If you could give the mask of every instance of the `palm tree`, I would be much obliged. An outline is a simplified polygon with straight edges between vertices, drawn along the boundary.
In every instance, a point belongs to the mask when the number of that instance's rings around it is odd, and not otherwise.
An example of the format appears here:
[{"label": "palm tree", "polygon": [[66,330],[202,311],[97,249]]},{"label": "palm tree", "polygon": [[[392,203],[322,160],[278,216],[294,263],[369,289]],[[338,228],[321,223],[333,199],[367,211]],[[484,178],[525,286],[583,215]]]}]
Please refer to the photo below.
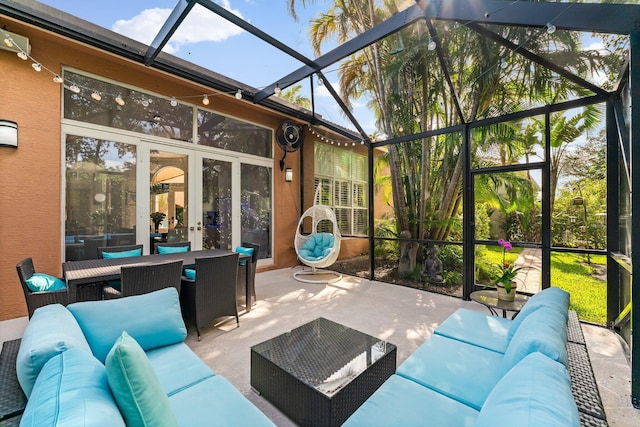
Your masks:
[{"label": "palm tree", "polygon": [[285,99],[304,108],[310,109],[312,105],[311,104],[311,100],[300,93],[303,86],[300,84],[296,84],[285,90],[279,93],[278,97]]},{"label": "palm tree", "polygon": [[[390,138],[449,126],[526,108],[532,104],[549,104],[566,99],[578,89],[549,70],[469,29],[465,24],[437,21],[428,23],[438,35],[437,43],[451,76],[452,94],[436,52],[428,49],[429,33],[423,21],[402,30],[398,34],[364,48],[342,62],[340,70],[340,90],[346,105],[350,107],[350,100],[367,95],[371,100],[369,106],[377,114],[379,130]],[[447,240],[454,219],[462,206],[462,134],[450,134],[389,145],[387,159],[398,233],[407,229],[413,238]],[[318,55],[324,42],[334,38],[339,44],[371,28],[397,12],[396,2],[367,0],[335,0],[328,10],[312,20],[309,32],[314,49]],[[530,51],[562,59],[568,68],[577,73],[586,74],[599,59],[577,51],[579,40],[575,34],[561,32],[541,37],[539,29],[489,26],[491,30],[508,40],[519,40],[520,46]],[[511,138],[515,133],[512,129],[511,134],[495,132],[490,139],[473,137],[472,154],[477,147],[495,146],[501,152],[501,163],[507,164],[528,153],[529,147],[524,138]],[[315,0],[289,0],[289,8],[294,17],[296,4],[307,5]],[[399,53],[394,49],[398,37],[402,38],[405,49]]]}]

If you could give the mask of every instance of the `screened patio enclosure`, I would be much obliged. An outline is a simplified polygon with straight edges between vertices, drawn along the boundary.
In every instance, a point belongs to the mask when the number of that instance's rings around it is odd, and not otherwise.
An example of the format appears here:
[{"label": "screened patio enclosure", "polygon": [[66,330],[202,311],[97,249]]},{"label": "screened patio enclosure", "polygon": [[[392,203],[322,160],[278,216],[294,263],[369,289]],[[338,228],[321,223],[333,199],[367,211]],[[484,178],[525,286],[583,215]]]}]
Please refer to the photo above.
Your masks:
[{"label": "screened patio enclosure", "polygon": [[[398,268],[417,275],[430,246],[461,256],[457,275],[444,270],[442,281],[459,281],[463,299],[484,283],[483,257],[497,248],[497,238],[508,238],[515,248],[532,251],[541,261],[539,288],[557,285],[552,259],[559,253],[606,258],[606,325],[617,330],[631,348],[633,405],[640,408],[640,347],[631,345],[640,332],[631,329],[640,316],[632,307],[640,302],[640,278],[632,276],[632,265],[640,262],[640,240],[631,231],[640,229],[640,218],[631,216],[635,206],[640,210],[640,195],[632,193],[633,183],[640,181],[640,168],[632,168],[633,150],[640,150],[640,128],[631,124],[640,122],[640,7],[633,1],[598,2],[462,0],[376,2],[372,0],[340,2],[316,21],[311,37],[318,56],[310,59],[210,0],[180,0],[147,51],[143,53],[28,15],[9,1],[0,6],[5,14],[18,17],[121,56],[228,93],[238,89],[236,81],[211,78],[177,65],[162,50],[195,6],[204,7],[246,31],[296,64],[290,73],[259,89],[243,85],[242,98],[285,113],[341,146],[366,145],[368,152],[368,194],[369,213],[380,188],[388,188],[389,215],[385,218],[368,217],[367,233],[369,278],[374,278],[377,264],[391,253]],[[285,109],[272,96],[299,83],[311,99],[311,109]],[[314,101],[320,84],[343,114],[343,123],[324,119]],[[374,117],[376,132],[368,132],[353,108],[357,102],[367,104]],[[336,36],[336,47],[322,53],[328,33]],[[301,188],[302,194],[312,197],[314,188]],[[332,83],[331,72],[338,72],[338,85]],[[305,2],[291,2],[291,6],[302,8]]]}]

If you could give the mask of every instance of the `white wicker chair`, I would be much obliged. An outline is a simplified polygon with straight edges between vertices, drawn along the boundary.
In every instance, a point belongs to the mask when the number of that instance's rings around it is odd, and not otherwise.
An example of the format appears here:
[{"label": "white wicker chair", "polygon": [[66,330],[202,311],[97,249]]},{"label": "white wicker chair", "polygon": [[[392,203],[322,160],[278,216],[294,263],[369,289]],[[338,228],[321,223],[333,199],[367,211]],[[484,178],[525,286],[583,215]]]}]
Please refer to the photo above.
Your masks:
[{"label": "white wicker chair", "polygon": [[[314,200],[314,205],[305,211],[298,222],[295,238],[295,248],[298,258],[302,264],[311,267],[311,271],[304,270],[294,273],[294,278],[299,281],[310,283],[331,283],[340,280],[342,276],[339,272],[323,270],[317,270],[331,266],[337,259],[340,251],[341,237],[334,211],[330,207],[320,204],[320,186],[318,186]],[[330,221],[332,226],[332,233],[323,233],[318,230],[318,225],[323,221]],[[304,221],[310,217],[312,222],[312,234],[305,234],[301,232]],[[309,246],[315,246],[318,253],[309,256]],[[321,242],[325,245],[318,248],[315,242]]]}]

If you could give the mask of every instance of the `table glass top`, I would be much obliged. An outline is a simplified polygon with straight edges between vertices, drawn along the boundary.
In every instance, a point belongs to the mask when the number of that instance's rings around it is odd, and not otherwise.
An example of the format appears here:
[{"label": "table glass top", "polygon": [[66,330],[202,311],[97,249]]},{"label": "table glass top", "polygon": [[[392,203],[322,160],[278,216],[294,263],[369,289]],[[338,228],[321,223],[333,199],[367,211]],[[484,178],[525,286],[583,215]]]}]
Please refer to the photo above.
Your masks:
[{"label": "table glass top", "polygon": [[323,318],[320,318],[252,347],[252,350],[303,382],[328,396],[332,396],[375,362],[395,350],[395,345]]}]

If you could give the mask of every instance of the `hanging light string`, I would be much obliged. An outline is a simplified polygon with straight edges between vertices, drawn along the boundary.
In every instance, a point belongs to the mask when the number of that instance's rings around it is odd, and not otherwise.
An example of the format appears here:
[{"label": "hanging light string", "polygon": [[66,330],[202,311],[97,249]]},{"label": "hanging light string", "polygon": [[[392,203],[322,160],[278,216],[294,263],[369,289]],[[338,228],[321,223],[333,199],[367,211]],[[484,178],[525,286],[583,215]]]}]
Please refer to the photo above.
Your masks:
[{"label": "hanging light string", "polygon": [[[1,28],[3,42],[7,47],[17,49],[17,57],[25,61],[30,60],[32,68],[37,72],[45,71],[53,76],[52,78],[55,83],[63,84],[65,88],[77,94],[84,90],[90,93],[91,98],[96,101],[100,101],[106,96],[114,100],[119,105],[123,107],[126,103],[125,99],[119,94],[114,94],[102,93],[90,87],[80,85],[67,78],[63,78],[60,74],[47,67],[27,52],[12,38],[11,34]],[[208,105],[211,97],[222,95],[232,95],[239,100],[243,98],[243,90],[239,88],[230,92],[223,92],[207,93],[199,95],[176,96],[164,97],[173,106],[177,106],[178,100],[184,100],[200,98],[203,105]],[[142,103],[145,107],[152,102],[151,98],[142,99]],[[159,98],[164,98],[160,95]]]},{"label": "hanging light string", "polygon": [[329,143],[333,145],[342,146],[356,146],[357,142],[364,146],[365,142],[363,139],[357,140],[337,140],[330,138],[314,129],[311,125],[307,125],[309,132],[321,141]]}]

